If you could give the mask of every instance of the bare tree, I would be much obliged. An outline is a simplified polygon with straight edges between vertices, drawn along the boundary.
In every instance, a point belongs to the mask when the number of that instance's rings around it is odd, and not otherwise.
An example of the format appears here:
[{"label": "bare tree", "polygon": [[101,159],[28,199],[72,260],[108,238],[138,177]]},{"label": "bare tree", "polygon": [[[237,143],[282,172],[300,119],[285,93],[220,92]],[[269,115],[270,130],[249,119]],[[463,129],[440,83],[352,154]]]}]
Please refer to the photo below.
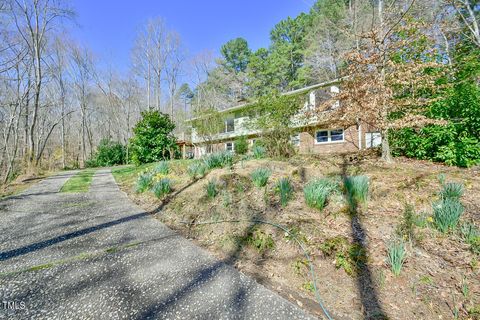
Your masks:
[{"label": "bare tree", "polygon": [[[460,18],[467,31],[468,32],[463,34],[473,42],[476,46],[480,47],[480,31],[478,13],[479,9],[478,8],[479,4],[471,3],[471,0],[448,0],[447,3],[453,7]],[[477,15],[475,12],[475,7],[477,7]]]},{"label": "bare tree", "polygon": [[86,49],[72,44],[70,50],[71,51],[70,72],[75,95],[78,100],[80,109],[81,119],[81,142],[80,144],[82,165],[84,164],[87,158],[86,138],[88,139],[90,147],[90,153],[92,153],[92,146],[91,135],[88,126],[88,96],[90,92],[90,87],[89,89],[90,82],[93,78],[93,58],[91,53]]},{"label": "bare tree", "polygon": [[44,65],[47,39],[47,33],[51,32],[54,25],[62,18],[73,15],[71,11],[61,6],[60,1],[50,0],[35,0],[28,2],[16,0],[10,1],[12,17],[18,33],[27,45],[29,54],[33,67],[33,105],[32,116],[28,134],[29,149],[27,158],[30,168],[34,164],[34,160],[36,152],[35,137],[34,138],[41,102],[42,87],[44,79],[43,69]]},{"label": "bare tree", "polygon": [[168,53],[167,62],[165,70],[169,93],[170,107],[170,115],[173,121],[175,119],[174,111],[175,99],[175,94],[177,90],[178,80],[181,70],[184,59],[184,53],[181,44],[180,36],[177,33],[171,32],[168,39],[168,47],[169,45]]}]

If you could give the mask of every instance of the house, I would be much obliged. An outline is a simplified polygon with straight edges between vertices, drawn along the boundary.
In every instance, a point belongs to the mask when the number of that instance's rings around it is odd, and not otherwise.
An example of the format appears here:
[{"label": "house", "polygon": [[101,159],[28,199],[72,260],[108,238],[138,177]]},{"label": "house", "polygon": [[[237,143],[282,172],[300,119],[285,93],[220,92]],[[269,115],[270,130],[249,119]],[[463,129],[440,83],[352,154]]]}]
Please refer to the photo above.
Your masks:
[{"label": "house", "polygon": [[[303,94],[306,98],[304,105],[292,120],[294,132],[291,138],[292,145],[301,153],[317,153],[322,154],[350,152],[381,145],[381,137],[379,132],[364,123],[346,128],[328,124],[321,120],[318,115],[305,117],[321,103],[333,99],[340,91],[340,80],[334,80],[283,93],[283,95],[290,95]],[[196,125],[198,118],[189,119],[192,127],[191,138],[194,149],[194,157],[198,158],[206,154],[223,150],[234,151],[235,140],[242,136],[246,137],[251,145],[259,138],[261,132],[252,128],[249,124],[255,115],[255,103],[243,103],[220,111],[223,123],[218,133],[210,134],[208,139],[200,134]],[[340,102],[335,100],[331,108],[338,107]]]}]

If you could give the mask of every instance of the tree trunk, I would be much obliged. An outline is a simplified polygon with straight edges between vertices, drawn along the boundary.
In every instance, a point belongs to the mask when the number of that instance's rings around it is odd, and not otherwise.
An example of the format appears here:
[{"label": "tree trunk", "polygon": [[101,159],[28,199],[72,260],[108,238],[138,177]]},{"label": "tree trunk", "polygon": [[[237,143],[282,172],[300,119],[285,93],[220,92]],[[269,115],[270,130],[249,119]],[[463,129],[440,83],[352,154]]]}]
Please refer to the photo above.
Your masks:
[{"label": "tree trunk", "polygon": [[389,146],[388,128],[387,130],[383,130],[381,134],[382,138],[382,157],[381,155],[382,160],[388,163],[392,163],[393,161],[393,159],[391,155],[390,144]]}]

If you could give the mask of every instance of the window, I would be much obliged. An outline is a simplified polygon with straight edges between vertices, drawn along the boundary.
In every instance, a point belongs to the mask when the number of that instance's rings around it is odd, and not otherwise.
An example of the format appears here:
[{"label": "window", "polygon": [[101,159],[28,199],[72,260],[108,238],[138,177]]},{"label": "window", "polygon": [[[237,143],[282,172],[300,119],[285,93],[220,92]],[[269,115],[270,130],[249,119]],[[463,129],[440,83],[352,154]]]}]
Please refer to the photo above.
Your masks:
[{"label": "window", "polygon": [[228,151],[232,152],[234,151],[234,147],[233,142],[229,142],[225,143],[225,150]]},{"label": "window", "polygon": [[316,142],[317,144],[321,143],[336,142],[343,142],[344,140],[344,130],[342,129],[335,129],[333,130],[321,130],[316,132]]},{"label": "window", "polygon": [[226,125],[226,132],[233,132],[235,131],[234,122],[234,118],[229,118],[225,121]]},{"label": "window", "polygon": [[317,131],[316,136],[316,141],[317,143],[328,142],[328,130],[324,130],[326,131]]},{"label": "window", "polygon": [[291,141],[292,145],[298,147],[300,144],[300,134],[298,133],[291,136]]},{"label": "window", "polygon": [[343,129],[338,129],[336,130],[332,130],[330,131],[330,135],[331,141],[343,141]]}]

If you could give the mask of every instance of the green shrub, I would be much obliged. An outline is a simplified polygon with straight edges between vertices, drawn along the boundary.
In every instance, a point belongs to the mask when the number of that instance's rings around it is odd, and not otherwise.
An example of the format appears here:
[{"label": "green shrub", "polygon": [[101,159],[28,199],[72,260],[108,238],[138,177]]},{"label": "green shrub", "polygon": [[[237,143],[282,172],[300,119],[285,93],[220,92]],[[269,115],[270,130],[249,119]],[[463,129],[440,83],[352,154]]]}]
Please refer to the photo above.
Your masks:
[{"label": "green shrub", "polygon": [[443,233],[447,232],[451,229],[455,228],[457,224],[464,209],[461,203],[457,199],[446,198],[432,204],[433,210],[433,216],[435,227]]},{"label": "green shrub", "polygon": [[236,154],[241,155],[246,154],[248,151],[248,142],[245,136],[244,136],[237,138],[234,143],[234,150]]},{"label": "green shrub", "polygon": [[233,155],[231,152],[227,151],[221,151],[223,152],[219,152],[213,153],[208,155],[203,158],[203,161],[207,169],[210,170],[216,168],[220,168],[233,165]]},{"label": "green shrub", "polygon": [[85,167],[95,167],[110,166],[124,164],[126,160],[126,150],[125,146],[118,142],[115,142],[109,139],[102,139],[99,144],[96,151],[94,156],[90,159],[85,162]]},{"label": "green shrub", "polygon": [[211,199],[215,198],[217,194],[218,194],[216,181],[212,179],[213,180],[208,181],[207,185],[206,186],[206,190],[207,196]]},{"label": "green shrub", "polygon": [[160,198],[167,194],[171,192],[171,181],[167,178],[163,178],[158,181],[159,182],[154,183],[152,188],[151,189],[151,190],[155,195],[158,198]]},{"label": "green shrub", "polygon": [[326,205],[329,195],[334,191],[336,187],[335,183],[330,180],[326,179],[317,180],[311,181],[303,188],[305,200],[308,206],[315,208],[321,211]]},{"label": "green shrub", "polygon": [[263,187],[266,185],[271,174],[270,170],[266,168],[257,168],[251,173],[251,177],[254,184],[257,188]]},{"label": "green shrub", "polygon": [[440,192],[440,197],[443,199],[451,198],[452,199],[460,199],[463,194],[464,190],[463,185],[459,183],[452,182],[448,182],[448,183],[443,184],[442,189]]},{"label": "green shrub", "polygon": [[143,173],[138,176],[136,184],[136,192],[138,193],[142,193],[149,189],[153,181],[153,176],[149,173]]},{"label": "green shrub", "polygon": [[155,167],[154,172],[157,174],[167,175],[169,172],[169,165],[168,161],[162,161]]},{"label": "green shrub", "polygon": [[255,159],[260,159],[264,158],[266,154],[266,148],[260,145],[254,145],[252,148],[252,152]]},{"label": "green shrub", "polygon": [[293,187],[289,178],[280,178],[276,185],[276,191],[280,196],[280,201],[282,206],[284,207],[287,205],[293,194]]},{"label": "green shrub", "polygon": [[471,246],[471,251],[477,254],[480,254],[480,232],[478,228],[473,224],[468,222],[464,222],[460,227],[460,232],[463,239],[463,240]]},{"label": "green shrub", "polygon": [[405,250],[405,241],[401,238],[396,238],[390,242],[387,249],[388,253],[388,264],[390,265],[391,269],[395,276],[398,276],[400,273],[405,260],[406,251]]},{"label": "green shrub", "polygon": [[95,156],[94,158],[93,156],[93,158],[85,160],[85,168],[91,168],[100,167],[100,166],[97,161]]},{"label": "green shrub", "polygon": [[150,110],[141,112],[142,119],[137,123],[133,129],[134,136],[130,140],[131,158],[135,164],[149,163],[171,158],[173,157],[178,148],[173,132],[175,125],[168,115],[155,110]]},{"label": "green shrub", "polygon": [[344,179],[344,184],[346,191],[347,195],[347,199],[352,209],[356,208],[359,203],[366,203],[368,198],[369,184],[369,178],[366,176],[349,176]]}]

